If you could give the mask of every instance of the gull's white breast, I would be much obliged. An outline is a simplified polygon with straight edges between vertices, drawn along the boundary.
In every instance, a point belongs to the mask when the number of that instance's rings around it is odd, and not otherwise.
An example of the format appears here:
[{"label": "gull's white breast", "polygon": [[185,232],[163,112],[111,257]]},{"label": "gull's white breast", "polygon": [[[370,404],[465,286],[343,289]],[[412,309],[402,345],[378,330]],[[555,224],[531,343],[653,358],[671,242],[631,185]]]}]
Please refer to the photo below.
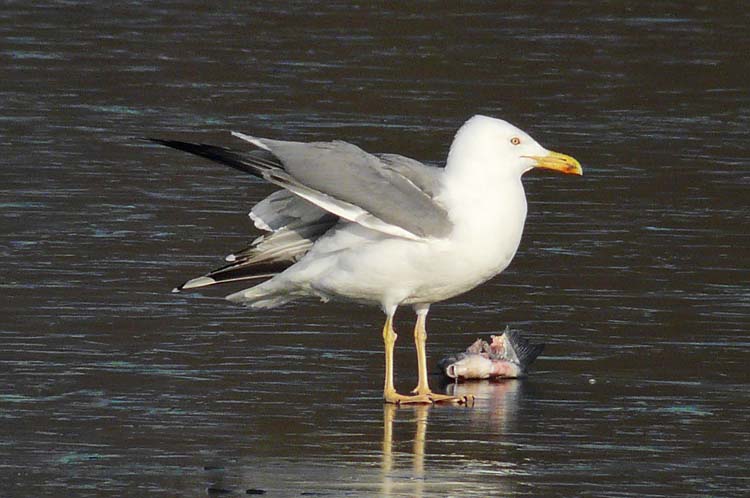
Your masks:
[{"label": "gull's white breast", "polygon": [[517,251],[521,239],[526,213],[526,203],[523,188],[520,180],[481,186],[462,193],[460,184],[446,190],[440,200],[447,208],[454,224],[453,232],[446,238],[417,241],[381,234],[355,224],[346,224],[319,240],[312,249],[287,276],[294,284],[308,289],[310,293],[325,297],[344,297],[352,300],[369,303],[376,302],[384,306],[401,304],[430,303],[446,299],[467,291],[491,278],[506,268]]}]

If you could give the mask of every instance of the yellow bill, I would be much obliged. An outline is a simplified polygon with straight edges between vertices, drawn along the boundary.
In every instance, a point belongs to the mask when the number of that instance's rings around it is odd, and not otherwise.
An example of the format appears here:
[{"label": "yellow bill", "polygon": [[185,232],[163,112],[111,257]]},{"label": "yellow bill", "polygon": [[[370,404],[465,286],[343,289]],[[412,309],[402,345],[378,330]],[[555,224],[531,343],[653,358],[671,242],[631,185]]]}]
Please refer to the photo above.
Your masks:
[{"label": "yellow bill", "polygon": [[567,174],[583,175],[582,168],[578,160],[568,155],[556,152],[549,152],[549,154],[542,156],[525,156],[536,161],[535,167],[539,168],[552,170]]}]

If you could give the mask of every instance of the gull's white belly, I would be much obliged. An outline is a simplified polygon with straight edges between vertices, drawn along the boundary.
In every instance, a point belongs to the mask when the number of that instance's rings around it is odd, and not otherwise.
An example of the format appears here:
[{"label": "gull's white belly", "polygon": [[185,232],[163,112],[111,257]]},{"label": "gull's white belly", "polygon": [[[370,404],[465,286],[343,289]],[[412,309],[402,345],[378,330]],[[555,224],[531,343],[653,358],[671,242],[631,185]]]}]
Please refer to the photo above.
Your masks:
[{"label": "gull's white belly", "polygon": [[509,265],[519,246],[526,215],[525,195],[520,180],[483,193],[468,200],[459,196],[454,200],[448,196],[444,199],[454,224],[454,231],[445,239],[410,240],[380,233],[354,223],[342,223],[316,242],[309,252],[297,263],[273,280],[281,278],[303,293],[328,298],[342,298],[369,303],[377,303],[386,308],[403,304],[430,303],[450,298],[467,291],[491,278]]},{"label": "gull's white belly", "polygon": [[299,269],[288,276],[313,294],[328,297],[342,297],[356,301],[387,305],[430,303],[447,299],[470,290],[505,269],[513,258],[520,241],[520,236],[494,240],[485,236],[483,244],[478,245],[469,238],[465,240],[446,239],[423,242],[376,235],[371,231],[355,225],[350,225],[325,241],[320,241],[308,256],[295,265]]}]

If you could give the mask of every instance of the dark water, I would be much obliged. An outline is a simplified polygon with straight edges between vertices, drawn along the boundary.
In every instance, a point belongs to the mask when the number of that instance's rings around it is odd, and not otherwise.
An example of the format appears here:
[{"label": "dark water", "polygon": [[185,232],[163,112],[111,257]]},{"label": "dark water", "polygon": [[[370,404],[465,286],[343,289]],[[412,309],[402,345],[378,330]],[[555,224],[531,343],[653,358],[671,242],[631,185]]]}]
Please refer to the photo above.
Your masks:
[{"label": "dark water", "polygon": [[[452,7],[430,2],[402,11],[362,4],[289,2],[213,7],[187,1],[103,5],[93,2],[4,2],[0,14],[0,181],[0,252],[3,261],[0,347],[0,496],[236,496],[264,492],[271,496],[745,496],[750,486],[750,403],[748,368],[750,293],[748,209],[750,102],[750,15],[741,2],[680,3],[562,2],[476,4]],[[435,162],[443,160],[453,131],[474,112],[503,117],[527,130],[547,147],[574,155],[585,165],[583,179],[535,173],[526,179],[530,213],[522,247],[510,269],[487,285],[432,308],[429,343],[431,362],[509,324],[548,348],[525,381],[459,385],[477,395],[475,407],[382,407],[381,311],[347,304],[309,304],[252,314],[221,300],[222,293],[173,295],[172,286],[217,264],[251,237],[246,212],[270,187],[198,159],[146,145],[132,138],[155,135],[231,144],[227,129],[301,140],[344,138],[373,151],[392,151]],[[405,391],[415,382],[416,365],[409,336],[413,318],[404,311],[398,321],[397,384]]]}]

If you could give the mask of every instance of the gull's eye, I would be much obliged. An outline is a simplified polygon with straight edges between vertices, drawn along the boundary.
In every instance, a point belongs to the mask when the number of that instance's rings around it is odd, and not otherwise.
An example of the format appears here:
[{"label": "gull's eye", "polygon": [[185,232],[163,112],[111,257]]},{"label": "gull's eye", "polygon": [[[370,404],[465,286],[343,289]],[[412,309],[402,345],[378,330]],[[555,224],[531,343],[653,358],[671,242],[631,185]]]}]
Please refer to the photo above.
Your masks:
[{"label": "gull's eye", "polygon": [[516,137],[512,137],[514,138],[511,138],[510,143],[513,145],[519,145],[521,142],[520,138]]}]

